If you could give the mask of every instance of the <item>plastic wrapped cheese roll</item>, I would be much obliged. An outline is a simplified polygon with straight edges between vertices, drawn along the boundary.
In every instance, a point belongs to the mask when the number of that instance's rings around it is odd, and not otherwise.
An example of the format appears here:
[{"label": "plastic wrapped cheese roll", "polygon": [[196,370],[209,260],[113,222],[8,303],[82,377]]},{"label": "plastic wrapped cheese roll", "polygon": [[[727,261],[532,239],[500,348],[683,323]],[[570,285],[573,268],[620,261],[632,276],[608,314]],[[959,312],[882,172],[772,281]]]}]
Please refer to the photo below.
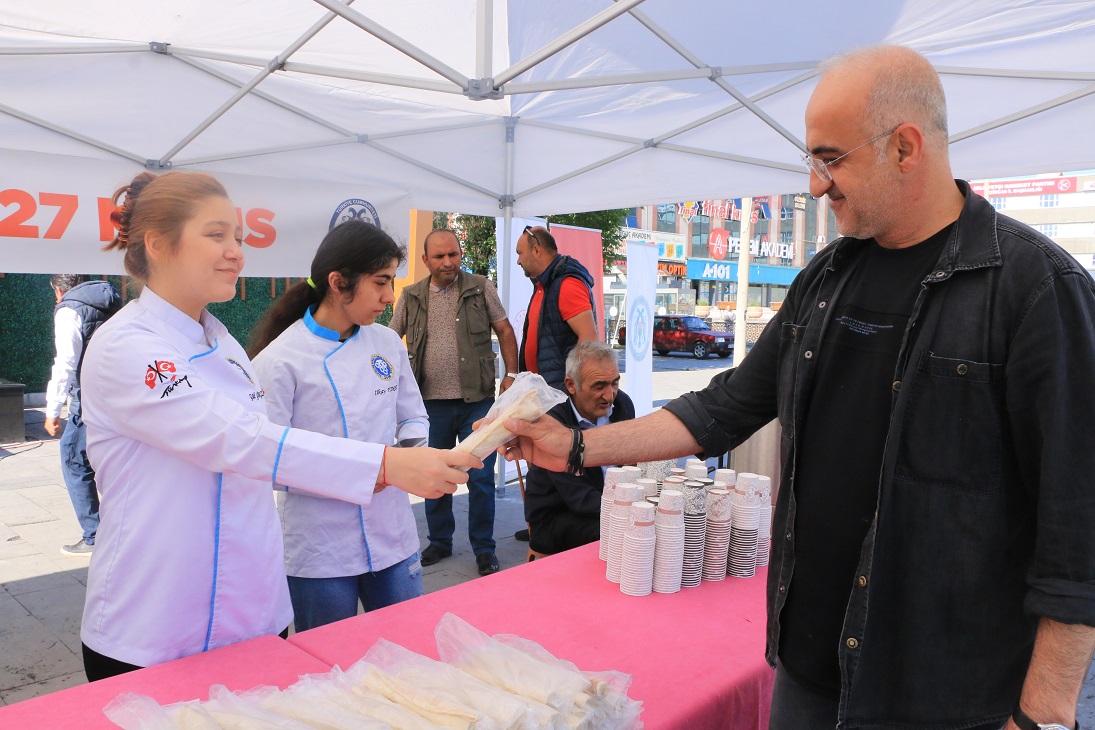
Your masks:
[{"label": "plastic wrapped cheese roll", "polygon": [[457,445],[453,450],[472,454],[481,459],[487,456],[515,436],[503,426],[507,419],[534,421],[556,405],[566,401],[566,396],[550,386],[538,374],[526,372],[519,374],[510,388],[498,398],[487,414],[489,421]]}]

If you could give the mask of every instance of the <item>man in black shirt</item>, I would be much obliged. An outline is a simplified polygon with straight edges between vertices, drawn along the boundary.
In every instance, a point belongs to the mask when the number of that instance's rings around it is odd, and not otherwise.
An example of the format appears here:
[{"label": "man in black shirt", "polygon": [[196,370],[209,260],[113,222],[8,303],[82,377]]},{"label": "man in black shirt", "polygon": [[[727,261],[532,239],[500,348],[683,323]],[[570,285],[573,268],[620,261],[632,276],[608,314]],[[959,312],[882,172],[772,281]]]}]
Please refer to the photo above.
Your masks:
[{"label": "man in black shirt", "polygon": [[650,416],[590,431],[573,447],[574,434],[545,418],[533,424],[506,422],[521,438],[503,451],[549,469],[668,458],[696,452],[713,455],[734,447],[774,417],[782,423],[782,477],[773,517],[766,657],[777,668],[770,724],[771,729],[983,730],[1074,727],[1078,694],[1095,648],[1095,452],[1088,443],[1095,424],[1095,287],[1089,275],[1055,243],[995,210],[950,173],[944,91],[930,62],[908,48],[872,47],[826,63],[805,115],[812,194],[829,196],[842,238],[818,253],[793,283],[784,304],[739,368],[716,376],[705,390],[684,395]]}]

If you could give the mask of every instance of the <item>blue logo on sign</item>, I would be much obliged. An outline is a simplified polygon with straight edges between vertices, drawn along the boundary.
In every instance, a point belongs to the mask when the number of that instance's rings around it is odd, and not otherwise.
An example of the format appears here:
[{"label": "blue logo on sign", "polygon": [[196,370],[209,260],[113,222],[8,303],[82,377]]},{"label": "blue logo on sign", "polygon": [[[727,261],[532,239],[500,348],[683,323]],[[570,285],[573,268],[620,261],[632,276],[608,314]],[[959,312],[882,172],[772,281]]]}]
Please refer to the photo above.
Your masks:
[{"label": "blue logo on sign", "polygon": [[393,375],[393,369],[390,363],[383,357],[379,355],[374,355],[371,360],[371,364],[374,371],[382,380],[390,380]]},{"label": "blue logo on sign", "polygon": [[380,227],[379,216],[374,206],[366,200],[353,198],[346,200],[338,205],[330,222],[329,229],[333,229],[338,224],[351,220],[360,220]]},{"label": "blue logo on sign", "polygon": [[650,353],[652,329],[652,321],[650,307],[644,296],[634,297],[629,307],[627,317],[627,343],[629,352],[636,361],[643,361]]}]

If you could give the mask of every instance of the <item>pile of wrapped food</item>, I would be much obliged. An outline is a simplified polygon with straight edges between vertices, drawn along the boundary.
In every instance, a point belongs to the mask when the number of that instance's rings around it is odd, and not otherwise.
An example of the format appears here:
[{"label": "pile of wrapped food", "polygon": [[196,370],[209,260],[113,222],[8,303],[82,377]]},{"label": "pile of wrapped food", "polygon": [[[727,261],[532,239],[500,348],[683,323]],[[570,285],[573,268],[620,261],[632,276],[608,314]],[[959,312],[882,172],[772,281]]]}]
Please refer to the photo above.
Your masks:
[{"label": "pile of wrapped food", "polygon": [[313,729],[332,730],[433,730],[440,728],[467,730],[563,730],[640,729],[642,703],[627,697],[631,676],[616,671],[583,672],[570,662],[555,657],[537,643],[512,635],[489,636],[452,614],[445,614],[434,630],[441,662],[416,653],[381,638],[360,661],[344,671],[336,666],[329,674],[305,676],[289,688],[261,687],[237,694],[220,685],[212,687],[208,701],[191,701],[162,706],[149,697],[132,693],[120,695],[103,710],[110,719],[125,730]]}]

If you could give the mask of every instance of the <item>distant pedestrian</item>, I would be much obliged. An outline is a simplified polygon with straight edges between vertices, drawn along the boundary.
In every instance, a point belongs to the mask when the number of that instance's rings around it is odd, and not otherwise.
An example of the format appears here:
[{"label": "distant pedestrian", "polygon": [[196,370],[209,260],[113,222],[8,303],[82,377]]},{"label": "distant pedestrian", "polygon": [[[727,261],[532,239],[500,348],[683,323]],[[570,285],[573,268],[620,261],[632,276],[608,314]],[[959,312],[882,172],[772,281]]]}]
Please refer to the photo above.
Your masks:
[{"label": "distant pedestrian", "polygon": [[92,553],[99,524],[99,501],[94,472],[86,454],[86,428],[81,416],[80,391],[80,372],[87,343],[99,326],[123,306],[122,299],[116,288],[107,281],[89,281],[82,275],[58,274],[49,279],[57,301],[54,313],[55,358],[47,393],[45,429],[50,436],[56,436],[63,430],[60,415],[66,399],[69,403],[68,421],[60,440],[60,452],[63,477],[82,532],[81,540],[61,548],[62,555],[88,557]]}]

